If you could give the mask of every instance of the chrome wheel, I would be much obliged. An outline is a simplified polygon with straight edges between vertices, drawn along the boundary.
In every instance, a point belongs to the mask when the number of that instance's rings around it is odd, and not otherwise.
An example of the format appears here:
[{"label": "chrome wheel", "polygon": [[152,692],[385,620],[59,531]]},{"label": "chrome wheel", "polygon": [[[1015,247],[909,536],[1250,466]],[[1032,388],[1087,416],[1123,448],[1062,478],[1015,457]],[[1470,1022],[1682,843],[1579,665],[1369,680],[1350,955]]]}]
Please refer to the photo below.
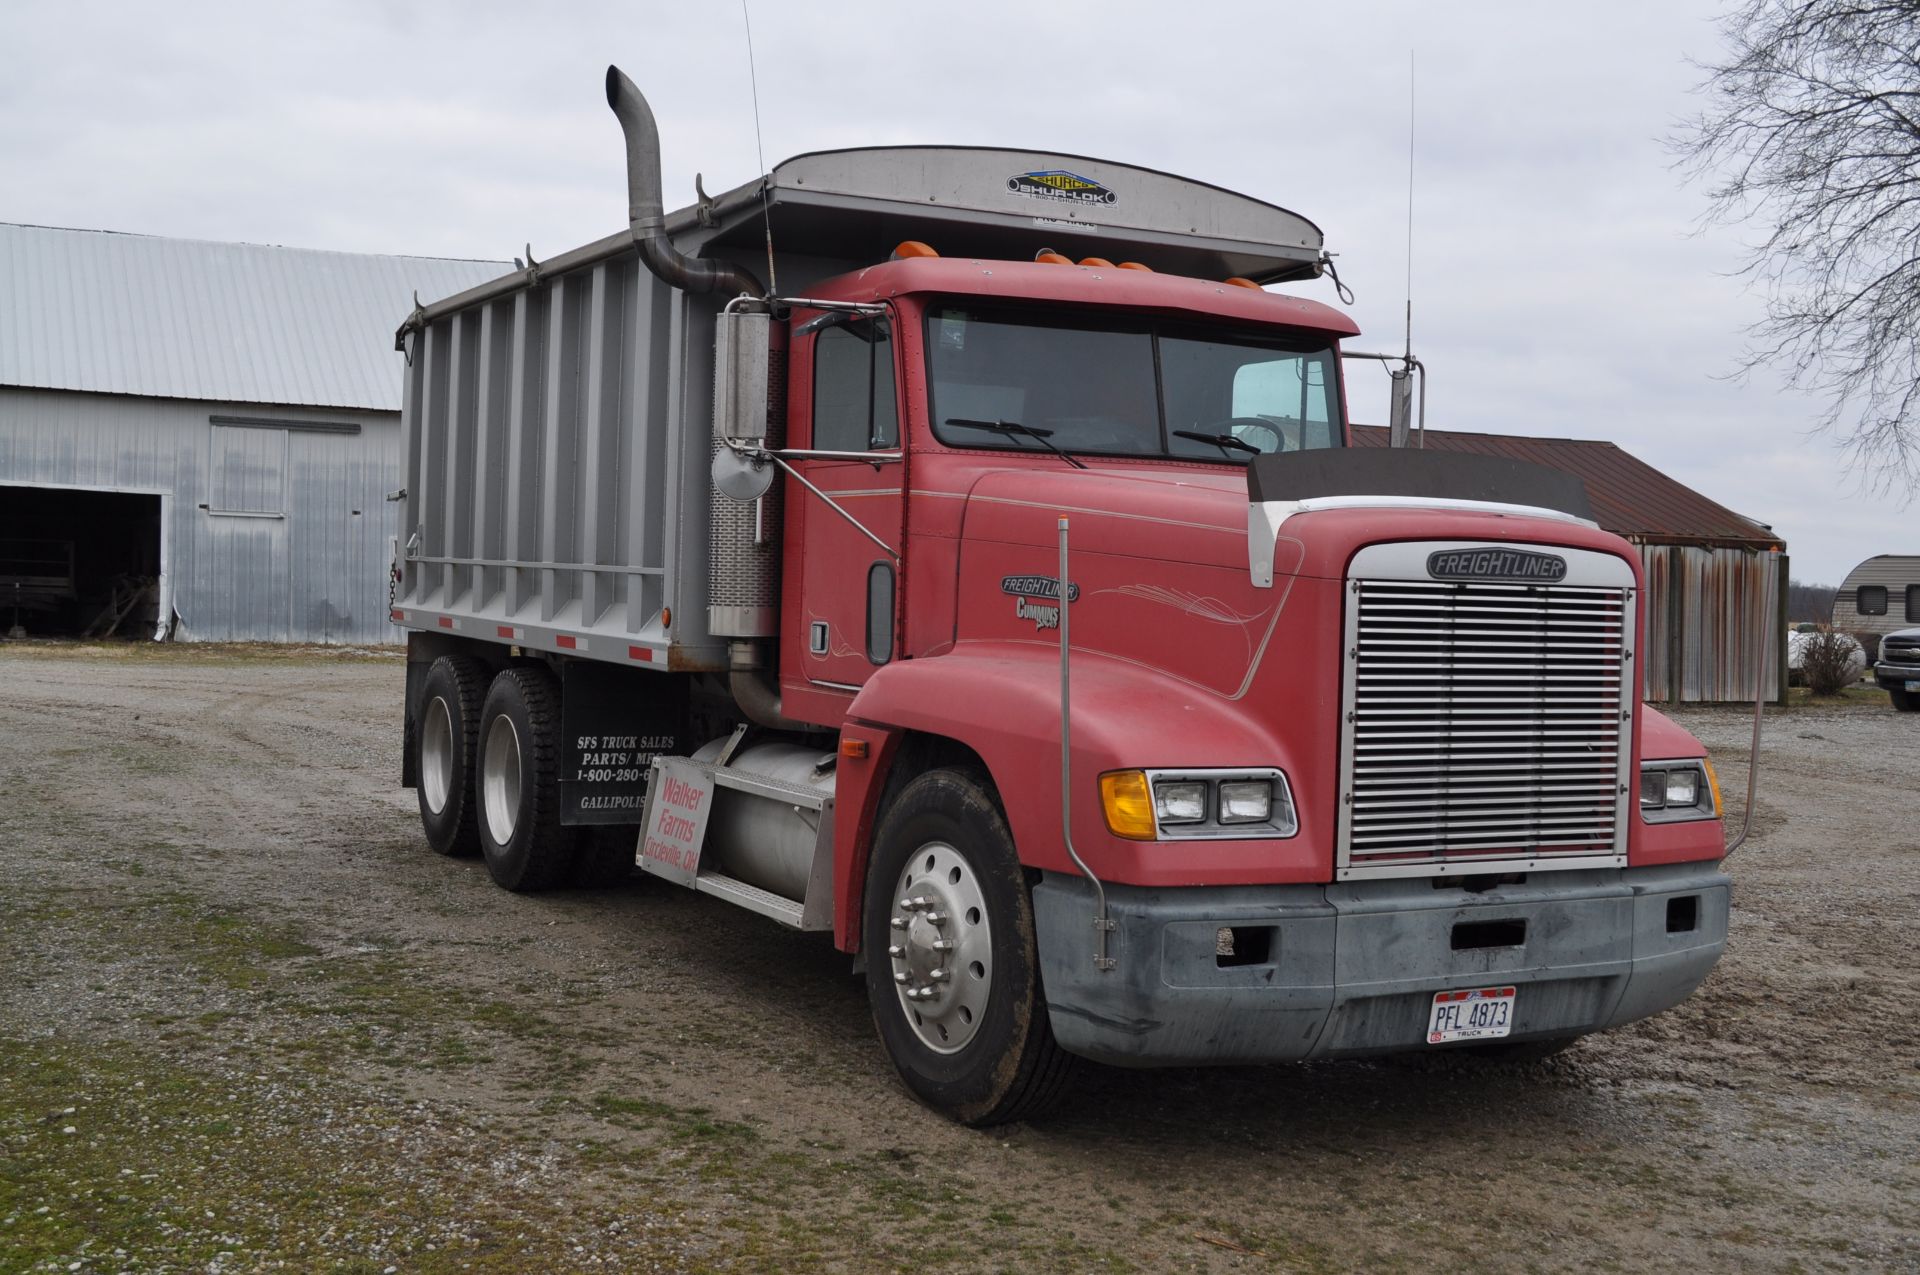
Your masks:
[{"label": "chrome wheel", "polygon": [[429,810],[437,815],[445,809],[452,788],[454,764],[454,744],[450,709],[444,697],[435,697],[426,706],[420,742],[420,782],[423,796]]},{"label": "chrome wheel", "polygon": [[487,729],[481,768],[481,791],[483,810],[489,836],[495,845],[506,846],[511,842],[518,822],[522,783],[522,762],[520,741],[514,724],[505,713],[495,714]]},{"label": "chrome wheel", "polygon": [[936,840],[920,847],[909,859],[894,888],[888,954],[900,1007],[922,1043],[939,1054],[957,1053],[973,1039],[985,1015],[993,980],[992,934],[983,889],[970,862],[957,848]]}]

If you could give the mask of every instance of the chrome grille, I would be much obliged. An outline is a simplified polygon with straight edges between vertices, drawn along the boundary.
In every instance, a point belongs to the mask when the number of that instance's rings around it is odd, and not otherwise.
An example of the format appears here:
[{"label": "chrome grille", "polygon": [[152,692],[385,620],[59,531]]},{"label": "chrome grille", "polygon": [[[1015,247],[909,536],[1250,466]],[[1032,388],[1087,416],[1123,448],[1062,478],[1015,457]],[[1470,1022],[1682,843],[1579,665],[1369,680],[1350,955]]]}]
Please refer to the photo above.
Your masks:
[{"label": "chrome grille", "polygon": [[1364,579],[1351,582],[1342,766],[1341,868],[1346,876],[1480,870],[1487,861],[1518,861],[1514,866],[1539,869],[1623,854],[1632,702],[1627,639],[1633,630],[1629,587]]}]

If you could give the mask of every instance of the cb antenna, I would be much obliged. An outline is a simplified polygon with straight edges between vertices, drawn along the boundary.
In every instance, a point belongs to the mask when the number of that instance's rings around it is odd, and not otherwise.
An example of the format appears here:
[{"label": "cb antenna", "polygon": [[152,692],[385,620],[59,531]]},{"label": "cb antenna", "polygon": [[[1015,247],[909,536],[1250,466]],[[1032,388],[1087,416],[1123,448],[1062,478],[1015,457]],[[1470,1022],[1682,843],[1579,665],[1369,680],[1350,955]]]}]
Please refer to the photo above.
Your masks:
[{"label": "cb antenna", "polygon": [[779,297],[771,223],[770,197],[768,189],[768,173],[765,165],[757,87],[757,76],[751,31],[751,24],[748,0],[741,0],[749,64],[749,72],[755,128],[757,162],[761,170],[761,190],[767,254],[770,297]]},{"label": "cb antenna", "polygon": [[1413,274],[1414,174],[1416,102],[1415,52],[1409,49],[1409,115],[1407,165],[1406,279],[1405,286],[1405,357],[1411,362],[1411,290]]}]

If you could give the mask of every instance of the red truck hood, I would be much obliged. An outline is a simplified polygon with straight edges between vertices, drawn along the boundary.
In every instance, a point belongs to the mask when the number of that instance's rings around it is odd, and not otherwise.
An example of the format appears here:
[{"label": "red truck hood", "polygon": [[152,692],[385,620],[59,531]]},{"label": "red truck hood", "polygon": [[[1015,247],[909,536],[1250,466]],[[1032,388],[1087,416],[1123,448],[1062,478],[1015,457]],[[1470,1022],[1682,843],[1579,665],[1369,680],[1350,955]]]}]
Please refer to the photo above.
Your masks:
[{"label": "red truck hood", "polygon": [[[1072,550],[1194,565],[1247,569],[1249,496],[1244,472],[1144,466],[1121,469],[1060,470],[1010,469],[983,473],[969,490],[962,538],[1026,546],[1057,545],[1057,517],[1068,517]],[[1340,579],[1353,552],[1367,543],[1401,540],[1532,541],[1608,552],[1634,561],[1631,549],[1614,535],[1562,520],[1428,507],[1405,509],[1346,508],[1299,514],[1288,520],[1282,535],[1298,544],[1289,552],[1276,554],[1276,567],[1284,573]]]}]

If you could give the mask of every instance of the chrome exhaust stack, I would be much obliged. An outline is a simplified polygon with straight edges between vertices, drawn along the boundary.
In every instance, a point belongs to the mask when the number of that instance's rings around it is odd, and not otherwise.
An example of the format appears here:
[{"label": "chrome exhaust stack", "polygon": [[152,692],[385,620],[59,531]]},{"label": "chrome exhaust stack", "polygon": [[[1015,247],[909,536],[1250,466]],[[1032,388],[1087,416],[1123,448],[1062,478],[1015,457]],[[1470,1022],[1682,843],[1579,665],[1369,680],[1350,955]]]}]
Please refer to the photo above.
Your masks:
[{"label": "chrome exhaust stack", "polygon": [[768,291],[752,273],[731,263],[690,257],[677,250],[666,233],[660,169],[660,147],[656,122],[647,101],[631,80],[615,66],[609,66],[606,77],[607,102],[620,122],[626,140],[630,231],[644,265],[655,275],[671,286],[693,294],[719,293],[765,299]]}]

